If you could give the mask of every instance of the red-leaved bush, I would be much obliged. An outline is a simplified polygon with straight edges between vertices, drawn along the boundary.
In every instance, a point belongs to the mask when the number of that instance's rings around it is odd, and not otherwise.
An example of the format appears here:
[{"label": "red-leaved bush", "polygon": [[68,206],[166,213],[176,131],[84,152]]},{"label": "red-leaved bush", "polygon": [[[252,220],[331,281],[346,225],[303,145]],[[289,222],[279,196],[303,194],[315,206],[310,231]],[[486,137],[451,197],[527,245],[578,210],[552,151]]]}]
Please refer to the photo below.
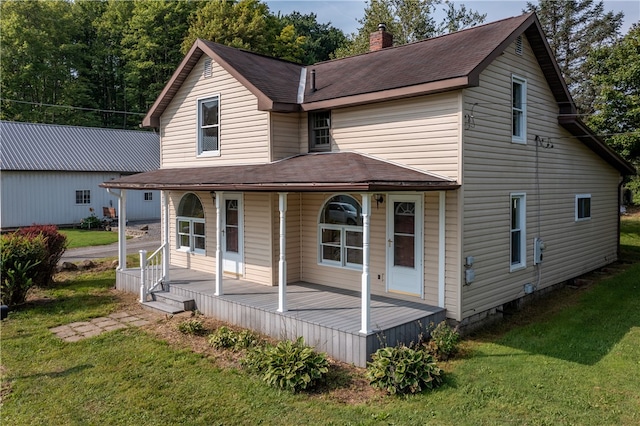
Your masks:
[{"label": "red-leaved bush", "polygon": [[57,265],[67,248],[67,240],[66,236],[60,233],[56,225],[37,225],[35,224],[29,227],[19,229],[16,233],[28,237],[36,237],[40,235],[44,238],[47,250],[47,259],[38,266],[38,272],[34,284],[38,286],[48,286],[52,281],[53,275],[56,271]]}]

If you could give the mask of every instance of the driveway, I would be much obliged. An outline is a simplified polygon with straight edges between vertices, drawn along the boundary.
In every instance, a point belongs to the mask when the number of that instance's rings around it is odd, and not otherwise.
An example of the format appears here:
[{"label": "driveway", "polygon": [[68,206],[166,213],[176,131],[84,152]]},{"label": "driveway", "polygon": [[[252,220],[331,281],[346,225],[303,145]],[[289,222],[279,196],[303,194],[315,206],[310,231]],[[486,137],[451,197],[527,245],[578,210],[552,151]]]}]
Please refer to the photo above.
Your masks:
[{"label": "driveway", "polygon": [[[159,222],[139,222],[129,224],[127,228],[138,232],[142,226],[148,226],[148,231],[143,235],[134,237],[127,240],[126,246],[127,254],[138,254],[140,250],[146,250],[150,254],[161,246],[160,226]],[[79,262],[85,260],[93,260],[118,256],[118,243],[112,243],[114,244],[67,249],[59,262]]]}]

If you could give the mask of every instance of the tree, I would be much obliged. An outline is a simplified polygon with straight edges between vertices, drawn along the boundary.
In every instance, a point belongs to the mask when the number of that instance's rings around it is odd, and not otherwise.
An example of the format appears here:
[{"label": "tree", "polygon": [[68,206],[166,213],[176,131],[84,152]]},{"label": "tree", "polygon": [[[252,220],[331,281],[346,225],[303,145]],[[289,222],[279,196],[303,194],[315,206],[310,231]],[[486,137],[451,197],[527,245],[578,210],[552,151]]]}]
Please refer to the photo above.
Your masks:
[{"label": "tree", "polygon": [[268,54],[272,51],[277,36],[280,32],[281,28],[276,18],[270,13],[267,5],[257,0],[243,0],[237,1],[215,0],[206,3],[195,13],[191,21],[187,34],[182,43],[182,52],[186,53],[198,37],[200,38],[238,48],[250,50],[257,53]]},{"label": "tree", "polygon": [[303,15],[296,11],[278,18],[285,26],[292,25],[295,29],[296,34],[304,38],[301,48],[302,52],[300,58],[300,62],[307,65],[323,61],[330,59],[332,53],[337,49],[346,43],[347,39],[345,35],[341,30],[334,27],[329,23],[321,24],[317,22],[317,15],[313,13]]},{"label": "tree", "polygon": [[[153,1],[135,0],[121,41],[125,72],[124,79],[126,90],[125,98],[126,102],[125,110],[135,112],[146,112],[155,100],[181,60],[183,55],[180,50],[180,43],[185,37],[189,29],[189,17],[195,9],[195,3],[184,0],[159,0]],[[135,121],[139,123],[139,117],[134,117]]]},{"label": "tree", "polygon": [[588,57],[588,65],[594,70],[593,81],[600,90],[595,99],[594,105],[595,113],[589,118],[588,122],[598,133],[603,134],[605,140],[611,146],[625,159],[636,164],[640,163],[640,24],[635,24],[629,31],[626,36],[614,45],[602,47],[593,51]]},{"label": "tree", "polygon": [[71,110],[49,105],[67,105],[78,102],[93,106],[83,81],[79,79],[80,57],[85,48],[78,36],[78,23],[73,13],[73,4],[67,1],[33,2],[5,1],[0,4],[0,21],[2,28],[0,35],[0,44],[2,48],[2,60],[0,64],[0,95],[2,99],[2,107],[0,113],[1,119],[40,122],[55,122],[60,120],[74,124],[84,124],[82,118],[75,115]]},{"label": "tree", "polygon": [[[350,42],[344,47],[337,50],[334,56],[343,57],[363,53],[369,51],[369,35],[377,30],[379,23],[385,23],[388,31],[393,34],[393,45],[400,45],[421,40],[470,27],[483,22],[486,16],[471,10],[467,10],[463,4],[459,9],[448,0],[371,0],[365,9],[365,16],[358,21],[361,25],[357,34],[352,34]],[[439,5],[443,5],[446,16],[442,22],[437,23],[433,15]]]},{"label": "tree", "polygon": [[541,0],[536,4],[527,2],[527,11],[536,11],[551,48],[579,110],[584,113],[593,113],[593,101],[597,90],[590,81],[590,71],[586,60],[591,50],[604,46],[610,45],[618,39],[624,13],[604,12],[604,5],[602,0],[598,2],[591,0]]}]

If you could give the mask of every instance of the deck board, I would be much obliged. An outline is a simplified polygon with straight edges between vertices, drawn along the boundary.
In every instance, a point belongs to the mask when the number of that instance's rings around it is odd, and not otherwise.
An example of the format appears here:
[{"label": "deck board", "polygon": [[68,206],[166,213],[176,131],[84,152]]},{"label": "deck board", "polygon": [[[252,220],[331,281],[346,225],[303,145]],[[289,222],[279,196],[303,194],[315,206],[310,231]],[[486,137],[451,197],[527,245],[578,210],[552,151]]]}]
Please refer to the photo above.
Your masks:
[{"label": "deck board", "polygon": [[[390,345],[415,342],[420,332],[432,322],[439,322],[445,319],[444,309],[417,302],[395,299],[391,297],[372,295],[370,317],[371,332],[367,334],[360,333],[361,323],[361,300],[359,292],[330,286],[302,282],[286,285],[287,312],[278,313],[278,287],[261,285],[240,279],[225,277],[223,281],[223,295],[215,296],[215,275],[172,266],[170,270],[170,290],[179,295],[193,297],[197,308],[204,314],[278,338],[293,338],[303,336],[306,342],[327,353],[334,358],[364,367],[371,354],[385,342]],[[126,284],[126,292],[138,287],[134,285],[136,270],[126,270],[118,273],[127,276],[118,279]]]}]

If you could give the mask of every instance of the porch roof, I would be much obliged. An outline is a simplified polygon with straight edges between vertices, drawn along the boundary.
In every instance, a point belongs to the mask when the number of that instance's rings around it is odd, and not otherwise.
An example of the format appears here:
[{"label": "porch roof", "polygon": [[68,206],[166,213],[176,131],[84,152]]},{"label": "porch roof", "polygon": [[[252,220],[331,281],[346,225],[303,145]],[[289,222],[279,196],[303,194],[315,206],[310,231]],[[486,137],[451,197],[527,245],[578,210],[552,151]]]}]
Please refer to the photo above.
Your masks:
[{"label": "porch roof", "polygon": [[304,154],[265,164],[234,165],[207,167],[163,169],[127,176],[100,184],[104,188],[206,191],[261,191],[266,192],[281,191],[307,192],[344,191],[424,191],[457,189],[460,185],[455,181],[444,177],[395,164],[358,153],[344,152]]}]

